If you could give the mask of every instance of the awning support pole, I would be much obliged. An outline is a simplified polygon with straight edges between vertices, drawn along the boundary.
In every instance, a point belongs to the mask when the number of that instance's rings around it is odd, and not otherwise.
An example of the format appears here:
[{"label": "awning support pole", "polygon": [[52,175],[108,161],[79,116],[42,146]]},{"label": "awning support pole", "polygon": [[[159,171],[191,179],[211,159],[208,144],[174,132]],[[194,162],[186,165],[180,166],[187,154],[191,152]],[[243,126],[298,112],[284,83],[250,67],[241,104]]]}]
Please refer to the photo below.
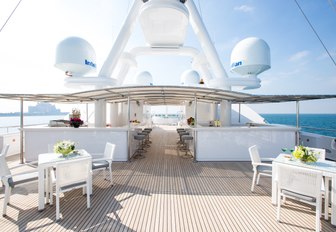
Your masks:
[{"label": "awning support pole", "polygon": [[296,136],[296,140],[295,142],[297,146],[298,146],[300,142],[300,138],[299,129],[300,125],[299,114],[300,114],[299,107],[299,101],[296,101],[296,129],[297,127]]},{"label": "awning support pole", "polygon": [[130,144],[130,134],[131,136],[130,129],[130,112],[131,114],[130,109],[130,96],[128,96],[127,101],[128,108],[127,109],[127,124],[128,128],[127,132],[128,130],[127,136],[128,152],[128,160],[129,162],[131,158],[130,149],[131,151]]},{"label": "awning support pole", "polygon": [[197,154],[196,150],[197,144],[196,145],[197,135],[197,128],[196,130],[197,126],[197,98],[195,95],[194,100],[194,105],[195,103],[194,110],[194,123],[195,127],[194,132],[194,144],[193,142],[194,157],[193,162],[197,162]]},{"label": "awning support pole", "polygon": [[241,105],[239,102],[239,110],[238,123],[242,122],[241,121]]},{"label": "awning support pole", "polygon": [[24,157],[23,142],[24,142],[23,139],[24,136],[23,135],[24,132],[23,131],[24,124],[23,115],[23,98],[20,98],[20,163],[23,164],[24,162]]}]

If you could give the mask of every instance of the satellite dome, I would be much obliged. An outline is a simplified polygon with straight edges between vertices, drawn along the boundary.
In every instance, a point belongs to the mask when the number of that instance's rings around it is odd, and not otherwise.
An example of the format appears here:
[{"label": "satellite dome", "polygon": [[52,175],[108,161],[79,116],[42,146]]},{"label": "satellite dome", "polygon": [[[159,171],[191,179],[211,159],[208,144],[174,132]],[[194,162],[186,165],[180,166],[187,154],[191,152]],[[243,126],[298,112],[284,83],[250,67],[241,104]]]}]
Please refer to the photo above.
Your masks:
[{"label": "satellite dome", "polygon": [[147,2],[142,6],[139,18],[140,23],[147,43],[152,47],[176,47],[183,45],[186,36],[189,23],[189,14],[188,10],[184,4],[180,1],[162,0],[152,0]]},{"label": "satellite dome", "polygon": [[151,74],[147,71],[143,71],[143,72],[138,73],[136,77],[136,80],[135,81],[137,85],[153,85],[153,79]]},{"label": "satellite dome", "polygon": [[199,84],[200,80],[200,76],[198,72],[194,70],[188,70],[184,72],[183,71],[181,78],[181,84],[187,86],[195,86]]},{"label": "satellite dome", "polygon": [[270,49],[267,43],[263,40],[259,38],[253,37],[249,37],[239,42],[234,48],[231,54],[231,70],[239,74],[244,75],[257,75],[262,72],[270,68]]},{"label": "satellite dome", "polygon": [[94,50],[92,46],[85,40],[81,38],[77,37],[69,37],[60,42],[57,47],[56,54],[56,58],[55,67],[60,69],[67,73],[74,74],[78,74],[80,75],[85,74],[92,70],[96,69],[96,55]]}]

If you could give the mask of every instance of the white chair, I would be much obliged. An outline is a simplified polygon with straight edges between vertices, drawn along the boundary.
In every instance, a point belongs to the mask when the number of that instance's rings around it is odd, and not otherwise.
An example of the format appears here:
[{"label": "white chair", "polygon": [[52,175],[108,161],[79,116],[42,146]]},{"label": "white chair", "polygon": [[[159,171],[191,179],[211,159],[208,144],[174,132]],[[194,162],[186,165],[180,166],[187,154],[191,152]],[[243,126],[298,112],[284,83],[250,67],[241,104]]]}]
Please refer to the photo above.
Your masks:
[{"label": "white chair", "polygon": [[[325,211],[324,215],[325,220],[328,220],[329,215],[328,214],[328,210],[329,202],[331,191],[329,191],[330,181],[331,183],[331,178],[327,177],[326,177],[322,179],[321,189],[322,193],[322,197],[326,200],[324,201],[325,207]],[[307,147],[305,148],[309,150],[310,151],[312,151],[317,155],[318,161],[321,160],[325,160],[326,158],[326,150],[321,148]],[[296,150],[297,146],[295,146],[295,148]]]},{"label": "white chair", "polygon": [[[113,183],[112,180],[112,162],[115,150],[115,144],[114,144],[107,142],[105,146],[105,150],[104,151],[103,156],[97,156],[97,154],[95,154],[93,155],[92,164],[92,168],[93,172],[95,170],[102,169],[109,170],[109,176],[111,184]],[[107,177],[107,174],[106,175]]]},{"label": "white chair", "polygon": [[280,211],[282,202],[280,198],[290,198],[302,202],[316,206],[316,231],[320,231],[320,221],[322,202],[322,194],[321,190],[322,178],[322,172],[314,170],[286,165],[282,165],[278,164],[277,167],[277,191],[278,195],[277,204],[277,221],[281,222],[280,221]]},{"label": "white chair", "polygon": [[[79,188],[83,188],[83,192],[90,193],[91,177],[92,173],[91,168],[91,157],[86,158],[69,160],[56,163],[56,220],[59,220],[60,216],[59,214],[60,210],[60,205],[59,201],[60,193],[70,191]],[[90,194],[86,194],[87,196],[87,208],[90,208]]]},{"label": "white chair", "polygon": [[[249,152],[253,168],[253,172],[254,171],[251,189],[252,193],[254,190],[255,182],[258,186],[259,185],[260,175],[269,176],[271,177],[272,175],[272,164],[268,163],[264,163],[262,162],[259,154],[258,148],[256,145],[252,145],[254,146],[249,147]],[[257,182],[256,180],[257,178]]]},{"label": "white chair", "polygon": [[[11,171],[8,166],[6,160],[6,155],[8,151],[10,145],[6,145],[2,150],[1,154],[0,155],[0,176],[2,183],[5,188],[5,195],[3,209],[3,216],[5,216],[7,212],[7,206],[10,202],[10,196],[13,188],[17,185],[39,180],[38,179],[38,173],[36,168],[33,169],[33,170],[12,174],[11,175]],[[18,165],[20,166],[16,166],[12,169],[27,166],[31,168],[34,168],[30,165]]]},{"label": "white chair", "polygon": [[[322,185],[321,189],[322,193],[322,197],[325,199],[324,204],[325,204],[324,209],[325,207],[324,215],[325,220],[328,220],[329,215],[328,214],[329,201],[330,197],[331,191],[329,191],[329,186],[332,178],[326,177],[322,179]],[[325,160],[326,158],[326,150],[321,148],[307,147],[305,147],[309,150],[314,152],[318,157],[318,161],[321,160]]]}]

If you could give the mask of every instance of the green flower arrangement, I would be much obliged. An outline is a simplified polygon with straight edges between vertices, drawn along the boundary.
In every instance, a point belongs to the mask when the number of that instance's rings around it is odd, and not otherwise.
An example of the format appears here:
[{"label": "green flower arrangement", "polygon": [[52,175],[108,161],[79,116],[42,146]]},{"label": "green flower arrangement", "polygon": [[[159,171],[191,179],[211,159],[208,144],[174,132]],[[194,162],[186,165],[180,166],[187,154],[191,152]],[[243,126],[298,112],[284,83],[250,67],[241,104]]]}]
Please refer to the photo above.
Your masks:
[{"label": "green flower arrangement", "polygon": [[310,150],[305,147],[301,145],[299,146],[297,146],[295,150],[294,150],[292,154],[294,158],[295,158],[302,161],[302,162],[306,162],[311,163],[316,162],[318,159],[318,153],[317,155],[314,151]]},{"label": "green flower arrangement", "polygon": [[66,156],[72,153],[75,149],[75,143],[73,141],[67,140],[57,142],[54,146],[54,151],[55,153],[59,153],[63,155],[64,156]]}]

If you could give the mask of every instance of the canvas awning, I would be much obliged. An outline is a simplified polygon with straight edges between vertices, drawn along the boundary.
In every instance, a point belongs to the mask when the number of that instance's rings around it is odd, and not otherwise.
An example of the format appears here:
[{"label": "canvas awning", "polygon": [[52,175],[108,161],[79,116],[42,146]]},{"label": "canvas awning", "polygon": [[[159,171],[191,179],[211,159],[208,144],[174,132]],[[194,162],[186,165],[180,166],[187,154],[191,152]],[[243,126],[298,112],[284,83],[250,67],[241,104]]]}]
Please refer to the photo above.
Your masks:
[{"label": "canvas awning", "polygon": [[224,100],[230,101],[232,104],[239,103],[249,104],[260,103],[273,103],[310,100],[321,99],[336,98],[336,95],[256,95],[219,89],[198,87],[178,86],[123,86],[121,87],[114,87],[102,89],[78,92],[61,94],[30,94],[0,93],[0,98],[5,99],[45,102],[64,103],[88,103],[103,99],[110,103],[126,102],[129,97],[131,101],[143,101],[150,105],[178,105],[185,102],[192,101],[196,98],[198,102],[214,103],[218,103]]}]

